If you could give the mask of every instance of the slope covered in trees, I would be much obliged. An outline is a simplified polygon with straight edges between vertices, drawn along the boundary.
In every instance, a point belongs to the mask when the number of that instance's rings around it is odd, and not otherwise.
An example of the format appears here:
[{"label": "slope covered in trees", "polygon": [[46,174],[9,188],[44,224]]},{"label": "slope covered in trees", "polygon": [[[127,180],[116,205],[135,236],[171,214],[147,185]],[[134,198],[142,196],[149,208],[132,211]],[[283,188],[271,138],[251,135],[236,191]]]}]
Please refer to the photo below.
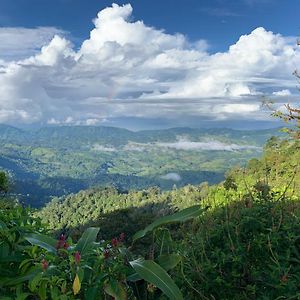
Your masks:
[{"label": "slope covered in trees", "polygon": [[[155,187],[144,190],[123,192],[115,188],[91,189],[53,200],[39,211],[24,210],[18,206],[1,205],[1,223],[0,233],[2,238],[0,264],[1,272],[0,290],[8,299],[36,297],[42,299],[96,299],[101,296],[110,299],[166,299],[207,299],[296,299],[300,296],[299,279],[300,245],[299,241],[300,227],[300,205],[299,140],[271,138],[266,145],[261,158],[251,159],[246,167],[237,167],[229,171],[222,183],[212,186],[204,184],[163,191]],[[91,234],[91,248],[85,252],[79,245]],[[161,281],[166,280],[167,284],[161,286]],[[148,273],[155,274],[156,281]]]}]

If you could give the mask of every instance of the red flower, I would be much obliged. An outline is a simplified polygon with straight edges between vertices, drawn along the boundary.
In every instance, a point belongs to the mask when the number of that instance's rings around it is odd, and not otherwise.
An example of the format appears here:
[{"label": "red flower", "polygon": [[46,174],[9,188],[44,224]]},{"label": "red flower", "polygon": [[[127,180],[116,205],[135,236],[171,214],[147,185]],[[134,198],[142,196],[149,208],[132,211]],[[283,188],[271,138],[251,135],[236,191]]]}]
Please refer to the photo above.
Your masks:
[{"label": "red flower", "polygon": [[123,242],[125,239],[125,233],[121,233],[119,239],[120,242]]},{"label": "red flower", "polygon": [[105,249],[103,253],[104,254],[104,258],[107,259],[108,259],[110,255],[109,250]]},{"label": "red flower", "polygon": [[79,251],[77,251],[74,253],[74,257],[76,264],[79,264],[81,259],[81,255],[80,255]]},{"label": "red flower", "polygon": [[119,242],[117,238],[113,238],[111,242],[111,243],[113,247],[117,247],[119,243]]},{"label": "red flower", "polygon": [[48,268],[49,264],[47,260],[44,259],[43,258],[41,262],[42,268],[44,271]]},{"label": "red flower", "polygon": [[66,241],[65,235],[63,234],[62,233],[57,243],[56,248],[59,249],[63,249],[61,248],[67,249],[69,246],[67,242]]}]

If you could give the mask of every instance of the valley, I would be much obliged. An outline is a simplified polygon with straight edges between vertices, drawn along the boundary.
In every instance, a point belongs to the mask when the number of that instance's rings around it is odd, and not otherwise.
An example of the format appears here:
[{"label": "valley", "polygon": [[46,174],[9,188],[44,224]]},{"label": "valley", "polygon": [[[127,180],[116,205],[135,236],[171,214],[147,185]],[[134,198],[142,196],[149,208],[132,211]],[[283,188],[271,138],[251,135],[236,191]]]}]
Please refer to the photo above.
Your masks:
[{"label": "valley", "polygon": [[134,190],[139,190],[154,186],[164,190],[171,190],[174,186],[182,187],[188,184],[199,184],[203,182],[214,184],[223,180],[226,171],[236,165],[243,166],[251,158],[260,156],[262,152],[264,143],[272,136],[281,134],[278,129],[243,131],[228,129],[208,129],[174,128],[164,130],[132,131],[115,127],[77,126],[60,126],[46,127],[35,130],[24,130],[5,125],[0,125],[0,168],[10,174],[13,191],[23,203],[28,204],[34,207],[39,207],[50,201],[52,197],[58,197],[93,187],[103,187],[112,186],[121,191]]}]

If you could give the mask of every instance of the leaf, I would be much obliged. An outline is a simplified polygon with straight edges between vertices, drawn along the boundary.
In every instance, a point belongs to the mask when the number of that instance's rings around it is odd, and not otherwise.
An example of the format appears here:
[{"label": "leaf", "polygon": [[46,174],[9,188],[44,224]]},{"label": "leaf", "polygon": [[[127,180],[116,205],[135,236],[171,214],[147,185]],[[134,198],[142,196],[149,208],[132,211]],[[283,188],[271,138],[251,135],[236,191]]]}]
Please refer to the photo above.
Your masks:
[{"label": "leaf", "polygon": [[79,240],[75,248],[75,250],[80,252],[81,255],[83,255],[95,244],[93,244],[96,240],[98,233],[100,229],[99,228],[91,227],[85,230],[85,231]]},{"label": "leaf", "polygon": [[43,276],[43,274],[41,273],[39,273],[29,281],[28,286],[31,292],[32,290],[32,292],[36,291],[37,287],[39,284]]},{"label": "leaf", "polygon": [[126,291],[121,283],[115,280],[110,280],[104,287],[105,292],[109,295],[113,297],[117,300],[126,300],[127,298],[127,296]]},{"label": "leaf", "polygon": [[0,221],[0,229],[7,229],[7,227],[5,223],[1,220]]},{"label": "leaf", "polygon": [[141,276],[138,275],[140,274],[135,273],[131,275],[130,274],[127,278],[127,281],[134,282],[138,282],[136,281],[142,280]]},{"label": "leaf", "polygon": [[52,253],[57,253],[56,244],[57,246],[57,241],[54,239],[48,236],[36,233],[32,233],[30,234],[26,234],[24,237],[25,239],[33,245],[36,245]]},{"label": "leaf", "polygon": [[10,256],[11,252],[10,254],[10,247],[8,243],[4,241],[2,243],[1,241],[0,248],[0,261],[4,258],[8,258],[6,257],[10,258],[11,254]]},{"label": "leaf", "polygon": [[26,275],[14,278],[15,279],[1,279],[1,284],[4,286],[15,286],[26,281],[28,281],[35,277],[39,272],[40,274],[40,268],[36,269],[36,268],[31,271],[31,272],[26,274]]},{"label": "leaf", "polygon": [[141,259],[138,259],[130,262],[131,265],[138,274],[146,281],[151,283],[157,287],[167,296],[172,300],[184,300],[181,292],[177,286],[171,278],[164,269],[153,261]]},{"label": "leaf", "polygon": [[17,300],[24,300],[28,298],[28,297],[32,295],[29,293],[21,293],[23,294],[19,294],[16,299]]},{"label": "leaf", "polygon": [[41,300],[46,300],[47,296],[47,282],[45,281],[43,282],[42,282],[41,286],[40,284],[38,295],[39,295]]},{"label": "leaf", "polygon": [[81,284],[78,274],[76,274],[73,284],[73,291],[74,295],[76,295],[80,292],[81,286]]},{"label": "leaf", "polygon": [[170,254],[168,255],[162,255],[158,257],[158,264],[167,271],[168,271],[174,268],[181,260],[182,259],[180,255],[176,254]]},{"label": "leaf", "polygon": [[96,287],[89,287],[85,295],[85,299],[94,300],[100,299],[99,298],[98,290],[100,290]]},{"label": "leaf", "polygon": [[141,230],[134,234],[133,238],[133,242],[134,241],[143,237],[149,232],[150,232],[157,227],[163,225],[178,222],[184,222],[198,216],[202,214],[206,209],[202,209],[200,205],[196,205],[191,207],[190,207],[183,210],[175,213],[175,214],[162,217],[156,220],[145,228],[145,229]]}]

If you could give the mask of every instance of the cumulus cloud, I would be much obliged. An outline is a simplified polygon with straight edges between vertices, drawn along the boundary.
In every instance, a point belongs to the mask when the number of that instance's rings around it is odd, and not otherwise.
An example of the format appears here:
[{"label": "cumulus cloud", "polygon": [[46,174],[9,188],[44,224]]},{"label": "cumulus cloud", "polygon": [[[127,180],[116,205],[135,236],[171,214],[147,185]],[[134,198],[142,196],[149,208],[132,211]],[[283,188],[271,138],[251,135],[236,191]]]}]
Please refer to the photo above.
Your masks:
[{"label": "cumulus cloud", "polygon": [[[200,40],[192,43],[182,34],[171,35],[162,30],[147,26],[141,21],[132,21],[132,6],[128,4],[121,6],[114,4],[112,6],[100,11],[94,21],[94,28],[90,33],[90,37],[83,42],[79,50],[75,50],[64,34],[56,29],[25,29],[20,43],[11,44],[12,38],[2,39],[0,49],[0,123],[48,123],[99,124],[104,119],[123,117],[172,118],[191,115],[213,120],[237,118],[264,119],[266,114],[260,110],[260,94],[292,89],[296,84],[291,74],[295,65],[300,65],[300,56],[293,39],[259,28],[243,36],[224,53],[209,53],[208,41]],[[15,53],[14,58],[19,56],[23,59],[12,61],[7,60],[8,49]],[[11,34],[11,30],[1,28],[0,35],[4,32]],[[15,37],[21,33],[20,29],[15,29]],[[47,44],[47,39],[54,34],[53,39]],[[35,50],[43,44],[41,51]]]},{"label": "cumulus cloud", "polygon": [[22,28],[24,27],[0,27],[0,58],[7,61],[23,59],[28,57],[28,55],[32,55],[36,54],[40,51],[41,47],[50,42],[54,35],[63,35],[67,33],[54,27]]}]

